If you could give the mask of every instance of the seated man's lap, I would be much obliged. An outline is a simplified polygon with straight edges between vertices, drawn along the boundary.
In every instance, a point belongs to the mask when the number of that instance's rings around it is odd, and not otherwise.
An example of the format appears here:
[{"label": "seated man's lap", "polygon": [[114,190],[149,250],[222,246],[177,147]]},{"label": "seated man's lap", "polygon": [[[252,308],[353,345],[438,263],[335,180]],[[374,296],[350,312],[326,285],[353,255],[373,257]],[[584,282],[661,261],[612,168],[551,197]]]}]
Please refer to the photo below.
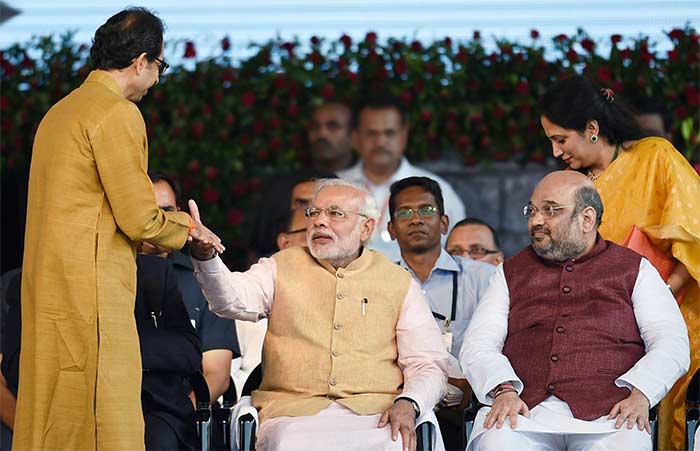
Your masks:
[{"label": "seated man's lap", "polygon": [[622,451],[626,450],[643,451],[652,449],[650,436],[647,432],[636,429],[629,430],[625,428],[620,431],[602,434],[567,434],[539,433],[511,429],[507,424],[500,429],[493,428],[480,434],[470,445],[469,450],[498,451],[507,449],[516,451],[545,450],[558,451],[562,450],[575,451]]},{"label": "seated man's lap", "polygon": [[258,436],[258,448],[269,450],[309,450],[346,449],[369,450],[402,450],[402,442],[400,437],[396,442],[391,440],[391,431],[390,426],[379,429],[377,425],[381,415],[358,415],[341,405],[334,403],[316,415],[295,417],[279,417],[266,420],[260,426]]}]

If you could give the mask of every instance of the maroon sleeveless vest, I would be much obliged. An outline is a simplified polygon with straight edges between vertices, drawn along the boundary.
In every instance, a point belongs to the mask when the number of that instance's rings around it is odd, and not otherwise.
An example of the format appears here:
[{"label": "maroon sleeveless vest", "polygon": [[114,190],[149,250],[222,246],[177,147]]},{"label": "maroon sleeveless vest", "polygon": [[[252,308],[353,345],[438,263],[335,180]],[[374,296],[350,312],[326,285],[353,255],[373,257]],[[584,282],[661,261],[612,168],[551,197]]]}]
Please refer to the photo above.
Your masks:
[{"label": "maroon sleeveless vest", "polygon": [[604,240],[599,235],[594,248],[580,259],[559,263],[543,260],[529,246],[504,262],[504,272],[510,295],[510,309],[507,336],[503,351],[525,386],[521,397],[530,409],[552,395],[566,402],[577,419],[592,420],[607,414],[615,403],[627,397],[630,391],[617,387],[613,381],[633,366],[646,353],[634,315],[631,297],[638,274],[641,256],[633,251]]}]

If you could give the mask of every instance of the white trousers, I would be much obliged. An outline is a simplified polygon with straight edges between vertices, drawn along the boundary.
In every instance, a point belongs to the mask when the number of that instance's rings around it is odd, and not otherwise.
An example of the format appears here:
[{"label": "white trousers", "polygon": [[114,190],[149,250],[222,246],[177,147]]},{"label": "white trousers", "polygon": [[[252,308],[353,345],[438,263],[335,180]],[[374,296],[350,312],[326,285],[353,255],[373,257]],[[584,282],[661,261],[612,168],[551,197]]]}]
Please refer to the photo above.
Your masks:
[{"label": "white trousers", "polygon": [[[258,430],[258,440],[256,446],[257,450],[282,450],[286,451],[301,450],[307,451],[318,450],[338,451],[343,450],[372,451],[377,450],[402,451],[403,447],[400,433],[397,441],[392,441],[390,424],[381,429],[376,427],[381,415],[357,415],[349,409],[337,403],[333,403],[315,415],[302,417],[276,417],[263,421]],[[436,428],[436,450],[444,450],[439,428]],[[432,411],[428,413],[435,419]]]}]

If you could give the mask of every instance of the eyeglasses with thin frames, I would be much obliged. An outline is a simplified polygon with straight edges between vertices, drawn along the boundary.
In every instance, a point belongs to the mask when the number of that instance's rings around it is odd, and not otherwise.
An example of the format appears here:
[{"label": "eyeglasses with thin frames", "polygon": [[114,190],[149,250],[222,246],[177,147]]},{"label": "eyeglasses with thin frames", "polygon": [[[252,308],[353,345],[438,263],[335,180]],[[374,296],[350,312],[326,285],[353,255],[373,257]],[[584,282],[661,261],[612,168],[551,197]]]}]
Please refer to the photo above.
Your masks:
[{"label": "eyeglasses with thin frames", "polygon": [[326,216],[332,221],[342,221],[347,219],[349,214],[353,214],[367,218],[368,216],[359,212],[351,211],[347,211],[343,210],[338,207],[333,206],[326,208],[322,208],[311,206],[306,209],[305,212],[306,217],[312,219],[318,217],[321,213],[325,212]]},{"label": "eyeglasses with thin frames", "polygon": [[480,259],[488,255],[495,254],[501,251],[495,250],[487,249],[481,246],[471,246],[466,249],[459,247],[447,250],[452,255],[458,255],[464,257],[468,256],[473,259]]},{"label": "eyeglasses with thin frames", "polygon": [[538,212],[542,213],[545,218],[555,216],[559,210],[566,208],[571,208],[577,205],[557,205],[547,204],[539,209],[533,205],[527,205],[523,207],[523,214],[525,218],[529,219],[535,216]]},{"label": "eyeglasses with thin frames", "polygon": [[155,61],[158,63],[158,67],[159,75],[163,75],[170,66],[170,65],[163,60],[157,57],[154,57]]},{"label": "eyeglasses with thin frames", "polygon": [[394,212],[394,219],[408,219],[413,217],[414,211],[421,217],[425,218],[435,216],[438,212],[437,206],[429,205],[425,205],[420,207],[415,210],[411,208],[400,208]]}]

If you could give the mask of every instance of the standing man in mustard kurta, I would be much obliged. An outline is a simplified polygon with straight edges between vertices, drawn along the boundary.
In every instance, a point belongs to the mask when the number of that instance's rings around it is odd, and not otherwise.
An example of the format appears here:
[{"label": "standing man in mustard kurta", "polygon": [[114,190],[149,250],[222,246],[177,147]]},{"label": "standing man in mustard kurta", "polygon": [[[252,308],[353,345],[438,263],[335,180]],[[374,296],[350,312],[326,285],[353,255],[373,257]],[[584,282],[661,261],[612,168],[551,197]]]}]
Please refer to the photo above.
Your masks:
[{"label": "standing man in mustard kurta", "polygon": [[165,212],[157,207],[153,187],[146,173],[148,164],[146,127],[136,104],[158,80],[167,65],[163,60],[163,23],[146,9],[134,8],[117,13],[96,31],[90,56],[95,69],[82,85],[51,108],[37,129],[31,164],[22,287],[22,348],[20,360],[20,375],[14,449],[144,449],[144,433],[140,399],[141,361],[134,316],[136,274],[135,255],[137,242],[146,241],[170,248],[181,248],[189,238],[222,247],[219,239],[184,212]]}]

